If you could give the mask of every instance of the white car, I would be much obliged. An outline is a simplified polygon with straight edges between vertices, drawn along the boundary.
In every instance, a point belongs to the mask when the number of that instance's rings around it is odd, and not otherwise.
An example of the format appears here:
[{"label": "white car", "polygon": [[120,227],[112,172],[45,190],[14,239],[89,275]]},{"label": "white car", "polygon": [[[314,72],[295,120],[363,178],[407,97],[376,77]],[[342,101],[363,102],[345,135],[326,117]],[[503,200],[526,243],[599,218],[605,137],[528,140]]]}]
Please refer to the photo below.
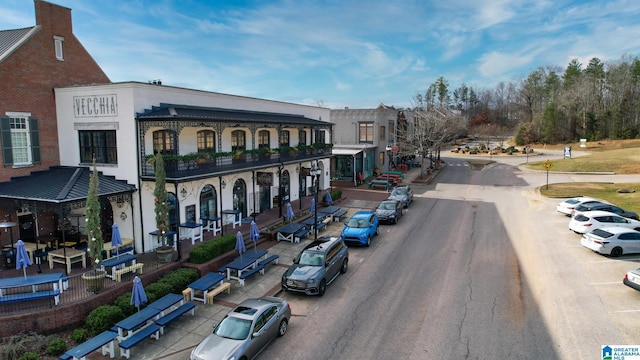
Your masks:
[{"label": "white car", "polygon": [[640,232],[631,229],[619,227],[606,227],[604,228],[596,229],[591,232],[583,234],[581,241],[581,245],[598,253],[615,257],[631,253],[640,253]]},{"label": "white car", "polygon": [[566,215],[571,216],[576,206],[584,203],[593,202],[601,202],[598,200],[593,198],[587,197],[575,197],[563,201],[557,204],[557,211]]},{"label": "white car", "polygon": [[640,267],[639,269],[633,270],[626,273],[624,278],[623,281],[624,284],[636,290],[640,291]]},{"label": "white car", "polygon": [[582,234],[592,231],[597,228],[610,227],[623,227],[640,231],[640,221],[623,217],[614,213],[604,211],[596,210],[594,211],[589,211],[576,213],[570,221],[569,224],[569,229],[577,233]]}]

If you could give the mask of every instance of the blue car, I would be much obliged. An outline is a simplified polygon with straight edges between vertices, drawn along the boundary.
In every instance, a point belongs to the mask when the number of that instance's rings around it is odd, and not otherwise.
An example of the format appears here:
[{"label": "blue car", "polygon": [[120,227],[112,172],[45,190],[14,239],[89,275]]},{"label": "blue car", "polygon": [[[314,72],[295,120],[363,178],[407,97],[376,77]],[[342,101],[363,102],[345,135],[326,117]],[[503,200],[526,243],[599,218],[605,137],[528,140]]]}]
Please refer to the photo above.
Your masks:
[{"label": "blue car", "polygon": [[378,234],[379,219],[376,213],[372,211],[358,211],[350,218],[348,222],[345,222],[345,226],[341,233],[341,237],[346,244],[352,244],[369,246],[371,242],[372,237]]}]

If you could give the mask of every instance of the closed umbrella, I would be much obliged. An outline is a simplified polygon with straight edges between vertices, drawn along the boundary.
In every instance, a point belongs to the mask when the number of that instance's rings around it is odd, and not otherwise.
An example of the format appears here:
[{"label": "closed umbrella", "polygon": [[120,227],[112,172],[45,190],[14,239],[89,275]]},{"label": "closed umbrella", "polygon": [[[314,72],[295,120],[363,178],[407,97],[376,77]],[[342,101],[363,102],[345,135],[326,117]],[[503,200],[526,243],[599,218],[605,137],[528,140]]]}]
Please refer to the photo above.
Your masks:
[{"label": "closed umbrella", "polygon": [[116,256],[120,255],[119,254],[119,250],[118,247],[122,244],[122,240],[118,225],[114,223],[112,226],[112,233],[111,246],[115,248],[116,248]]},{"label": "closed umbrella", "polygon": [[314,214],[316,211],[316,205],[315,198],[312,198],[311,201],[310,210],[309,210],[311,214]]},{"label": "closed umbrella", "polygon": [[147,302],[147,298],[141,279],[137,276],[134,277],[133,282],[132,295],[130,304],[136,306],[139,312],[141,305]]},{"label": "closed umbrella", "polygon": [[246,250],[242,233],[239,230],[237,233],[237,238],[235,250],[240,254],[241,261],[242,263],[242,255]]},{"label": "closed umbrella", "polygon": [[250,231],[250,239],[254,244],[254,251],[257,251],[256,244],[260,236],[260,233],[257,225],[254,220],[251,222]]},{"label": "closed umbrella", "polygon": [[294,217],[294,213],[290,202],[288,202],[286,206],[286,219],[292,222],[292,221]]},{"label": "closed umbrella", "polygon": [[330,206],[331,206],[333,201],[331,195],[329,191],[327,191],[325,197],[325,201],[329,207]]},{"label": "closed umbrella", "polygon": [[20,269],[21,267],[23,270],[24,276],[26,279],[26,267],[32,265],[29,256],[27,252],[23,241],[22,240],[18,240],[16,244],[17,248],[16,251],[16,269]]}]

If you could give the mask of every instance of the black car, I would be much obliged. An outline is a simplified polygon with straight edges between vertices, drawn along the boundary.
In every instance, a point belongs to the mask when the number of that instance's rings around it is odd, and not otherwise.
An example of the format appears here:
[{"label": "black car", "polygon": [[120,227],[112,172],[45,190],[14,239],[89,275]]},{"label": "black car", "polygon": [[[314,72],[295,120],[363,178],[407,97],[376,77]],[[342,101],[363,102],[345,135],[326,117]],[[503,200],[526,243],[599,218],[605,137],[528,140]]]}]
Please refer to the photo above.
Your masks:
[{"label": "black car", "polygon": [[610,212],[619,215],[623,217],[629,218],[637,220],[639,219],[638,214],[634,212],[625,210],[617,206],[611,204],[603,203],[597,202],[599,203],[591,203],[578,205],[575,209],[573,214],[578,213],[590,211],[595,211],[597,210]]},{"label": "black car", "polygon": [[399,219],[403,214],[403,203],[399,200],[385,200],[380,203],[376,209],[377,214],[380,222],[386,222],[390,223],[397,224]]}]

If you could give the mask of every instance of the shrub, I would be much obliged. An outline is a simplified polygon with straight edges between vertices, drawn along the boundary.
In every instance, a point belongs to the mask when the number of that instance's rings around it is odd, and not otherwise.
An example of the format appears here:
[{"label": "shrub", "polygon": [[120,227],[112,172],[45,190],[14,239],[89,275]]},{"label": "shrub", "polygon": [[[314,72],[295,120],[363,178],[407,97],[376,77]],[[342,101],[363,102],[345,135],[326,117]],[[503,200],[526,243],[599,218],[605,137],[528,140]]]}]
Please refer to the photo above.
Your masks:
[{"label": "shrub", "polygon": [[33,352],[27,352],[18,358],[18,360],[40,360],[40,357],[37,353]]},{"label": "shrub", "polygon": [[85,323],[90,332],[94,335],[99,334],[109,329],[119,321],[125,318],[125,317],[122,311],[118,306],[112,305],[102,305],[93,310],[85,319]]},{"label": "shrub", "polygon": [[89,334],[87,329],[81,329],[83,328],[79,329],[75,329],[72,334],[71,339],[76,343],[81,343],[83,342],[89,338]]},{"label": "shrub", "polygon": [[114,305],[121,309],[121,310],[125,317],[132,315],[136,310],[136,307],[133,305],[131,305],[131,301],[132,293],[128,292],[116,298],[115,302],[114,300]]},{"label": "shrub", "polygon": [[152,283],[145,287],[145,292],[147,296],[147,304],[151,303],[167,294],[172,293],[172,286],[166,283],[159,281],[155,281],[157,282]]},{"label": "shrub", "polygon": [[330,194],[333,201],[334,199],[334,201],[341,198],[342,192],[340,189],[334,189],[330,191]]},{"label": "shrub", "polygon": [[191,249],[189,256],[189,262],[196,264],[202,264],[218,256],[234,249],[236,240],[235,235],[225,235],[211,241],[203,243]]},{"label": "shrub", "polygon": [[191,283],[199,278],[198,272],[194,269],[190,268],[180,268],[167,274],[158,280],[158,282],[161,282],[171,286],[171,293],[180,293]]},{"label": "shrub", "polygon": [[58,356],[62,354],[67,351],[67,346],[63,338],[55,338],[49,343],[45,351],[46,355]]}]

